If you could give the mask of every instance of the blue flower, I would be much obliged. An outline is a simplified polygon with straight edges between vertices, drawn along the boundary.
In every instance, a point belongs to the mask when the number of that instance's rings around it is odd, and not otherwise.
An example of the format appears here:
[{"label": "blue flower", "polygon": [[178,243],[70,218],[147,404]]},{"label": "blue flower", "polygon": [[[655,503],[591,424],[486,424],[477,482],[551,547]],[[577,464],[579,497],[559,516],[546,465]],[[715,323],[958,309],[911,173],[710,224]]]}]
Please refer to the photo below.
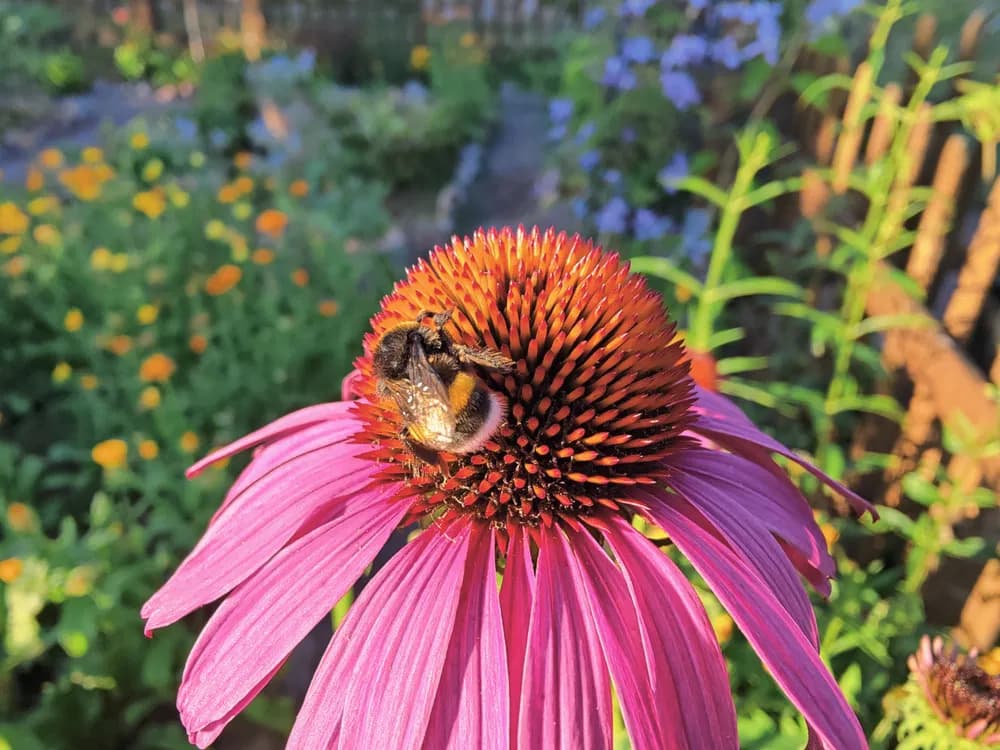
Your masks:
[{"label": "blue flower", "polygon": [[688,0],[688,6],[692,9],[698,11],[704,10],[708,4],[708,0]]},{"label": "blue flower", "polygon": [[643,208],[637,211],[634,220],[634,232],[635,238],[641,241],[656,240],[661,238],[674,230],[674,223],[669,217],[661,216],[651,210]]},{"label": "blue flower", "polygon": [[619,16],[624,17],[639,17],[644,16],[649,9],[655,4],[656,0],[625,0],[619,7],[618,12]]},{"label": "blue flower", "polygon": [[401,90],[403,99],[407,104],[420,105],[426,103],[429,93],[427,87],[419,81],[411,80],[405,83]]},{"label": "blue flower", "polygon": [[225,131],[220,128],[214,128],[209,134],[209,140],[212,146],[218,149],[221,149],[228,145],[229,141],[229,137]]},{"label": "blue flower", "polygon": [[628,90],[635,88],[636,80],[634,73],[629,68],[626,62],[617,56],[613,56],[606,59],[604,74],[602,80],[603,85],[613,88]]},{"label": "blue flower", "polygon": [[582,145],[591,139],[595,132],[596,128],[595,124],[591,121],[587,121],[581,125],[574,136],[574,142],[578,145]]},{"label": "blue flower", "polygon": [[705,209],[691,208],[685,214],[681,228],[681,249],[694,263],[701,263],[710,252],[712,247],[712,241],[709,235],[712,219],[712,213]]},{"label": "blue flower", "polygon": [[189,118],[182,116],[177,116],[174,121],[174,126],[179,139],[183,142],[189,143],[196,139],[198,132],[198,127],[196,122]]},{"label": "blue flower", "polygon": [[563,140],[567,134],[567,130],[566,125],[556,125],[550,128],[547,134],[548,140],[554,142]]},{"label": "blue flower", "polygon": [[692,77],[686,73],[678,71],[666,71],[661,74],[661,84],[664,94],[674,105],[677,109],[683,111],[701,102],[701,95]]},{"label": "blue flower", "polygon": [[630,37],[625,40],[622,46],[622,55],[629,61],[639,64],[645,64],[652,60],[655,54],[655,46],[653,42],[650,38],[643,36],[637,37]]},{"label": "blue flower", "polygon": [[589,150],[581,155],[578,161],[581,168],[588,172],[592,171],[600,162],[600,155],[598,151],[594,150]]},{"label": "blue flower", "polygon": [[314,70],[316,59],[316,52],[312,49],[303,49],[295,60],[295,66],[298,72],[304,75],[310,73]]},{"label": "blue flower", "polygon": [[846,15],[855,9],[860,4],[861,0],[813,0],[806,8],[804,14],[807,23],[817,27],[826,25],[840,17]]},{"label": "blue flower", "polygon": [[676,184],[679,180],[688,175],[690,171],[689,164],[687,157],[683,152],[675,152],[671,160],[657,175],[657,179],[660,184],[668,194],[673,194],[677,192]]},{"label": "blue flower", "polygon": [[585,198],[577,198],[572,201],[572,208],[574,215],[581,219],[586,217],[588,212],[587,203]]},{"label": "blue flower", "polygon": [[624,234],[629,208],[623,197],[615,196],[605,204],[596,216],[596,224],[600,234]]},{"label": "blue flower", "polygon": [[584,17],[583,23],[585,30],[591,30],[602,23],[606,16],[606,12],[604,8],[600,7],[595,7],[588,10]]},{"label": "blue flower", "polygon": [[665,70],[686,67],[690,65],[701,63],[706,57],[708,50],[708,43],[701,37],[688,34],[679,34],[673,38],[670,46],[661,57],[661,67]]},{"label": "blue flower", "polygon": [[621,135],[621,139],[623,143],[632,143],[636,141],[638,136],[637,132],[634,127],[627,126],[622,128]]},{"label": "blue flower", "polygon": [[608,185],[616,185],[620,183],[622,178],[622,173],[616,169],[609,169],[604,172],[603,179]]},{"label": "blue flower", "polygon": [[564,124],[571,118],[574,108],[574,104],[571,99],[563,98],[556,98],[549,101],[549,118],[553,124]]},{"label": "blue flower", "polygon": [[711,45],[710,52],[711,58],[722,65],[729,70],[733,70],[739,67],[743,61],[743,56],[735,40],[731,37],[723,37]]}]

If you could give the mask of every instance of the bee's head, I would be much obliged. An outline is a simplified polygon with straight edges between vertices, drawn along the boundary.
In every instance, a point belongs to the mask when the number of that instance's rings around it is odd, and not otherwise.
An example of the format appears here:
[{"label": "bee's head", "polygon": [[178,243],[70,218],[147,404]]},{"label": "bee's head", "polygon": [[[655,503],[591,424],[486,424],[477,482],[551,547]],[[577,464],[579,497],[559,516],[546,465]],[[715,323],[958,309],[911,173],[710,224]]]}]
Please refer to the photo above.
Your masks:
[{"label": "bee's head", "polygon": [[401,324],[388,331],[380,338],[375,347],[372,358],[374,371],[377,377],[384,379],[396,379],[404,377],[410,354],[410,348],[414,336],[420,337],[420,327],[416,324]]}]

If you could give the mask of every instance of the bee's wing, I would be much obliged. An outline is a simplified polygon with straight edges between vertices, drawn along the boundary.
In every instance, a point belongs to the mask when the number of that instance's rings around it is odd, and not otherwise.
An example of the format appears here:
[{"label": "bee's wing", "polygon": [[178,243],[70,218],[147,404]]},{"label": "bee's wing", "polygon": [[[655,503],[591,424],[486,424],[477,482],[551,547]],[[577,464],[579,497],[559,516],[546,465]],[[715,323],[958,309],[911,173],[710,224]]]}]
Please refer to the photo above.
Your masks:
[{"label": "bee's wing", "polygon": [[411,384],[419,390],[421,396],[438,402],[445,406],[450,402],[447,388],[429,362],[422,347],[418,343],[414,343],[411,347],[410,355],[407,364],[407,378]]}]

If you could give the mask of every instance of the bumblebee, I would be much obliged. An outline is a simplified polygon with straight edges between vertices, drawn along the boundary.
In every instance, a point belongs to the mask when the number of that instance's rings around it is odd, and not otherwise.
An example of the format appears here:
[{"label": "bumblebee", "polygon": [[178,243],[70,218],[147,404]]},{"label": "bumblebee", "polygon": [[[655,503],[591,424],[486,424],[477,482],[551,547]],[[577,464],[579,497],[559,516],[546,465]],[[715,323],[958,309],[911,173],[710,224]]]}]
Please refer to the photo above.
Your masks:
[{"label": "bumblebee", "polygon": [[[442,328],[451,317],[451,311],[436,313],[425,310],[413,322],[400,324],[387,331],[378,341],[372,354],[379,396],[394,400],[404,421],[404,439],[415,455],[427,462],[434,462],[436,452],[467,453],[477,450],[495,432],[506,415],[507,403],[503,396],[490,390],[476,371],[476,367],[502,372],[510,371],[515,363],[498,352],[470,347],[454,342]],[[428,317],[433,319],[433,327],[423,324]]]}]

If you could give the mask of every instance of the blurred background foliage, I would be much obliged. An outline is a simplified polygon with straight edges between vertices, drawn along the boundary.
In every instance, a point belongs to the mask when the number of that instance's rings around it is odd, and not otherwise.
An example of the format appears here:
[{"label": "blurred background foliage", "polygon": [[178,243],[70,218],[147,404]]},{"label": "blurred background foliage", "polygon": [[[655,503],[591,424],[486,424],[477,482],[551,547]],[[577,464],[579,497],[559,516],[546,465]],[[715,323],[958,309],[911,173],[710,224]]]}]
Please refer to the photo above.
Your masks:
[{"label": "blurred background foliage", "polygon": [[[654,2],[647,0],[517,3],[241,4],[131,2],[123,6],[0,1],[0,475],[0,749],[187,747],[172,703],[199,617],[145,640],[137,609],[194,544],[238,466],[222,464],[189,483],[182,472],[197,456],[298,406],[337,398],[372,313],[404,266],[453,233],[512,218],[580,229],[628,256],[662,293],[685,336],[698,382],[738,399],[755,421],[879,503],[882,522],[859,524],[801,475],[841,572],[828,601],[816,600],[823,654],[878,747],[897,747],[896,722],[903,715],[899,748],[947,747],[955,729],[920,695],[899,709],[909,656],[924,633],[949,633],[960,645],[990,651],[1000,630],[997,496],[1000,454],[1000,291],[996,283],[1000,190],[993,187],[1000,128],[1000,23],[968,0]],[[806,729],[706,588],[704,597],[729,663],[744,748],[801,748]],[[219,743],[220,747],[280,747],[312,665],[298,658]]]}]

